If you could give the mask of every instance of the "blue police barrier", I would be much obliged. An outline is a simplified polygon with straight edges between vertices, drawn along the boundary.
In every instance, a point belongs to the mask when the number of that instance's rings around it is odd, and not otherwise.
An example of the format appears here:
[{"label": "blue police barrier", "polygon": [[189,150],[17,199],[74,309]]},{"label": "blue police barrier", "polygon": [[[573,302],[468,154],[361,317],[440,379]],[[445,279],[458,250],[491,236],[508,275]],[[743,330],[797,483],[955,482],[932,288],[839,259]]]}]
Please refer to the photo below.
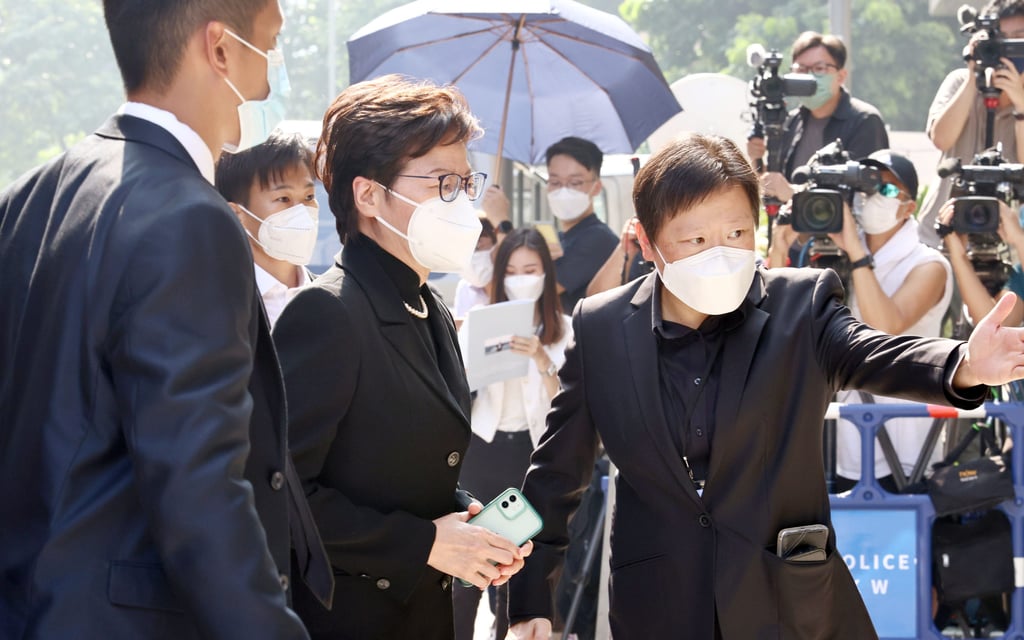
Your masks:
[{"label": "blue police barrier", "polygon": [[875,478],[875,440],[879,427],[890,418],[902,417],[983,419],[989,417],[1001,418],[1009,427],[1015,444],[1011,464],[1016,497],[998,506],[1011,522],[1016,587],[1011,597],[1010,624],[1003,637],[1014,640],[1024,640],[1024,483],[1024,403],[986,403],[982,408],[966,411],[936,405],[914,404],[833,404],[829,408],[826,419],[844,418],[855,424],[861,432],[861,480],[850,492],[831,498],[833,524],[836,532],[837,546],[858,585],[881,640],[940,640],[944,638],[932,622],[932,598],[931,533],[936,514],[928,495],[895,495],[882,490]]}]

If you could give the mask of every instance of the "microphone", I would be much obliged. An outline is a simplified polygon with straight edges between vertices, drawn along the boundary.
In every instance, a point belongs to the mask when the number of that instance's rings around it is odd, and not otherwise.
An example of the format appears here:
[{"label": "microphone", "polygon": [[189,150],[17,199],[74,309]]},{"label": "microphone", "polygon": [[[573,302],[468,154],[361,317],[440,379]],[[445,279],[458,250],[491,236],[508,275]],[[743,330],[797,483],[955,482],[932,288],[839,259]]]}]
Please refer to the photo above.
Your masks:
[{"label": "microphone", "polygon": [[973,24],[977,17],[977,10],[969,4],[963,4],[958,8],[956,13],[958,22],[962,26],[967,27],[969,26],[973,27]]},{"label": "microphone", "polygon": [[938,165],[937,170],[937,175],[942,178],[961,173],[961,162],[960,158],[947,158]]},{"label": "microphone", "polygon": [[746,47],[746,61],[749,67],[757,68],[761,66],[767,57],[767,52],[764,47],[764,46],[758,43],[752,43]]}]

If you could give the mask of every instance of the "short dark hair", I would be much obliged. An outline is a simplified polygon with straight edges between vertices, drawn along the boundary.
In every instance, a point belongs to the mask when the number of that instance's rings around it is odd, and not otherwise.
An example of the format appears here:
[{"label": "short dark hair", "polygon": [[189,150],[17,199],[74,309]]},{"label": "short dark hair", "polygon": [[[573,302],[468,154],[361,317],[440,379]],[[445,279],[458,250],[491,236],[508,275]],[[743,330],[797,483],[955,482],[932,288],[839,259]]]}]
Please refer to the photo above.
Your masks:
[{"label": "short dark hair", "polygon": [[566,155],[572,158],[587,169],[593,172],[596,176],[600,176],[603,159],[603,153],[595,143],[582,138],[570,136],[564,138],[553,144],[546,151],[546,163],[549,164],[556,155]]},{"label": "short dark hair", "polygon": [[482,228],[481,233],[481,237],[486,237],[491,240],[492,246],[497,245],[497,235],[496,230],[492,222],[487,218],[485,214],[481,212],[478,216]]},{"label": "short dark hair", "polygon": [[258,182],[261,188],[267,188],[287,171],[298,166],[305,167],[312,176],[313,170],[312,160],[313,154],[301,134],[285,134],[275,130],[265,142],[237,153],[225,153],[221,155],[216,167],[215,179],[216,188],[226,200],[249,207],[249,198],[252,186]]},{"label": "short dark hair", "polygon": [[991,0],[980,13],[980,15],[989,15],[995,13],[1000,20],[1011,17],[1024,16],[1024,3],[1020,0]]},{"label": "short dark hair", "polygon": [[400,75],[392,74],[355,84],[342,91],[326,111],[323,122],[323,131],[317,146],[315,162],[316,170],[326,189],[340,239],[344,243],[359,234],[352,184],[356,176],[372,179],[390,188],[406,161],[423,156],[437,146],[469,142],[483,133],[461,93],[453,86],[441,87],[427,81],[417,81]]},{"label": "short dark hair", "polygon": [[189,40],[197,30],[212,21],[222,21],[243,38],[251,38],[255,16],[274,0],[103,0],[105,21],[125,90],[130,93],[143,88],[161,91],[169,87],[178,71]]},{"label": "short dark hair", "polygon": [[816,47],[824,47],[835,62],[838,69],[843,69],[847,58],[847,51],[845,45],[839,37],[831,34],[824,35],[813,31],[805,31],[799,35],[792,45],[791,56],[793,60],[806,51]]},{"label": "short dark hair", "polygon": [[537,304],[542,326],[540,340],[542,344],[549,345],[557,342],[565,335],[562,320],[562,307],[557,291],[557,281],[555,267],[546,241],[540,232],[530,227],[523,227],[509,232],[498,246],[494,257],[494,284],[491,303],[497,303],[509,300],[504,284],[507,266],[514,251],[524,247],[535,252],[539,255],[545,276],[543,290]]},{"label": "short dark hair", "polygon": [[748,199],[756,227],[760,208],[760,183],[752,167],[732,141],[721,136],[692,133],[676,139],[649,159],[636,175],[633,191],[633,201],[639,222],[652,242],[664,224],[681,212],[695,207],[712,195],[733,187],[740,187]]}]

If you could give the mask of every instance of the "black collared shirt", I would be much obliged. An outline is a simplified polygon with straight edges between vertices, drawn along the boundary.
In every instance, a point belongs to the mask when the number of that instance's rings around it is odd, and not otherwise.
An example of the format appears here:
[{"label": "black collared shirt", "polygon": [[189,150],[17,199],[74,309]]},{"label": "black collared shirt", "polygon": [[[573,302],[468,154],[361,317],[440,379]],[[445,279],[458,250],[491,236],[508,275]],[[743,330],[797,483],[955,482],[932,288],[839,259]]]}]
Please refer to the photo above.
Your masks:
[{"label": "black collared shirt", "polygon": [[[715,403],[719,386],[722,348],[729,332],[740,324],[745,316],[744,305],[732,312],[719,316],[708,316],[697,330],[663,319],[661,299],[665,289],[659,279],[652,303],[652,331],[657,341],[660,390],[665,418],[673,437],[679,458],[685,456],[696,481],[704,481],[707,477],[715,418]],[[688,408],[692,413],[688,429],[686,423]],[[710,365],[710,373],[704,378]]]},{"label": "black collared shirt", "polygon": [[592,212],[583,218],[567,231],[558,233],[564,254],[555,263],[557,279],[565,290],[560,296],[565,314],[571,314],[576,304],[585,294],[587,287],[594,276],[619,244],[619,237]]}]

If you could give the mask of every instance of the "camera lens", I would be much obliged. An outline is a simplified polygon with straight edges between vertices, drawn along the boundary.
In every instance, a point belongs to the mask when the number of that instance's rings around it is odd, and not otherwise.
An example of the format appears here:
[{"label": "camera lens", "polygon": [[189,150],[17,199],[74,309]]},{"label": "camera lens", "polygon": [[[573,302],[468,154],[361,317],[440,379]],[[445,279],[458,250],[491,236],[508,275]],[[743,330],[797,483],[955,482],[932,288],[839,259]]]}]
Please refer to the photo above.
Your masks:
[{"label": "camera lens", "polygon": [[970,207],[966,212],[965,218],[970,227],[976,229],[987,229],[991,223],[990,218],[990,212],[989,208],[981,204],[977,204]]},{"label": "camera lens", "polygon": [[503,501],[501,504],[502,508],[506,508],[506,510],[509,506],[509,504],[507,501]]},{"label": "camera lens", "polygon": [[516,500],[517,499],[515,495],[511,495],[509,498],[509,502],[510,502],[514,503]]},{"label": "camera lens", "polygon": [[804,193],[799,206],[795,206],[794,215],[800,219],[797,226],[799,232],[822,233],[834,231],[838,225],[841,230],[842,211],[836,209],[836,198],[830,194],[821,194],[810,191]]}]

